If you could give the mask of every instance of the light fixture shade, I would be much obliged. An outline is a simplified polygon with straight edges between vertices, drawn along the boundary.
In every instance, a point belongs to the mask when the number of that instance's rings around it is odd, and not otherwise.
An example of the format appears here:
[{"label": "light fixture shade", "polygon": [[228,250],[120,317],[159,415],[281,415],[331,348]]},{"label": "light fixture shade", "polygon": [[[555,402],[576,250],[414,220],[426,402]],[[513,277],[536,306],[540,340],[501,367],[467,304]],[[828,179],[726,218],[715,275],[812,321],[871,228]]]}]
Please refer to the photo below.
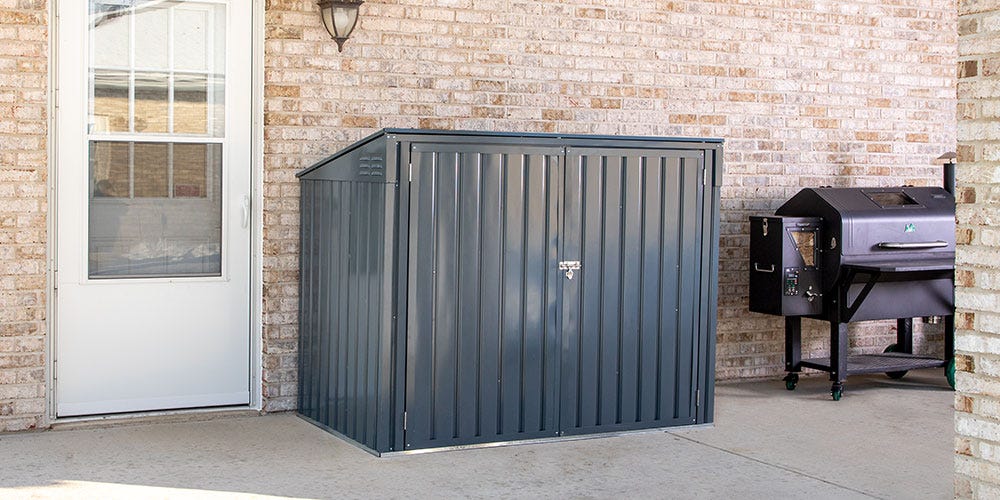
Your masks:
[{"label": "light fixture shade", "polygon": [[321,0],[317,2],[320,8],[322,17],[325,28],[338,45],[338,50],[342,51],[344,43],[349,37],[357,23],[359,6],[364,2],[356,1],[350,2],[330,0]]}]

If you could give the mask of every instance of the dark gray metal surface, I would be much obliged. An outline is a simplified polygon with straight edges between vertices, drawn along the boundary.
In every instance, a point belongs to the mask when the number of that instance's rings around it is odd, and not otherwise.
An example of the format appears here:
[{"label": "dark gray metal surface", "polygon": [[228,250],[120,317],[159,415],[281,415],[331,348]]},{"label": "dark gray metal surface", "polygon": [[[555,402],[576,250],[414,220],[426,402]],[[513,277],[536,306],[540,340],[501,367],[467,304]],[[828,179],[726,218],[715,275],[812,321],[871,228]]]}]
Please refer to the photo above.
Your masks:
[{"label": "dark gray metal surface", "polygon": [[318,423],[372,448],[389,443],[389,391],[391,329],[387,328],[386,316],[391,310],[391,295],[384,292],[393,277],[386,273],[385,216],[392,203],[386,203],[394,194],[394,186],[380,183],[318,180],[302,182],[301,242],[302,246],[299,345],[299,411]]},{"label": "dark gray metal surface", "polygon": [[557,435],[558,333],[556,308],[561,282],[557,267],[557,235],[561,150],[510,146],[422,144],[414,148],[410,201],[407,348],[406,449],[501,441]]},{"label": "dark gray metal surface", "polygon": [[[714,140],[597,137],[384,130],[298,174],[302,180],[302,275],[300,335],[300,413],[376,452],[383,452],[708,422],[712,420],[719,191],[722,179],[721,144]],[[559,269],[560,261],[583,261],[572,280]],[[368,253],[381,258],[357,261]]]},{"label": "dark gray metal surface", "polygon": [[579,260],[584,264],[578,279],[564,282],[562,416],[562,433],[573,434],[694,423],[696,350],[695,321],[701,254],[700,196],[702,157],[701,151],[600,150],[572,148],[567,156],[563,260]]}]

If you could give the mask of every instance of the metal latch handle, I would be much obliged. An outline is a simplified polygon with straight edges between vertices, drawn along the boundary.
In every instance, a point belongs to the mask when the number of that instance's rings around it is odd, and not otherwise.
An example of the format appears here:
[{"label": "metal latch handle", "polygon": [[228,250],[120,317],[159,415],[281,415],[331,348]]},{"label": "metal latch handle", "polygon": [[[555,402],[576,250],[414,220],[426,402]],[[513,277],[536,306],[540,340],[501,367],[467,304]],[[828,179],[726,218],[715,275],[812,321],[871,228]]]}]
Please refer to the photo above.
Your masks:
[{"label": "metal latch handle", "polygon": [[949,244],[945,241],[937,240],[938,241],[920,242],[884,242],[878,243],[877,247],[883,249],[898,250],[921,249],[944,248]]},{"label": "metal latch handle", "polygon": [[241,228],[247,228],[250,221],[250,199],[249,195],[243,194],[241,201]]},{"label": "metal latch handle", "polygon": [[559,264],[559,270],[564,271],[567,279],[572,280],[574,276],[574,271],[582,268],[582,265],[580,261],[560,261]]},{"label": "metal latch handle", "polygon": [[759,263],[754,262],[754,270],[758,272],[768,273],[772,273],[775,272],[775,265],[773,264],[770,265],[770,268],[762,268]]}]

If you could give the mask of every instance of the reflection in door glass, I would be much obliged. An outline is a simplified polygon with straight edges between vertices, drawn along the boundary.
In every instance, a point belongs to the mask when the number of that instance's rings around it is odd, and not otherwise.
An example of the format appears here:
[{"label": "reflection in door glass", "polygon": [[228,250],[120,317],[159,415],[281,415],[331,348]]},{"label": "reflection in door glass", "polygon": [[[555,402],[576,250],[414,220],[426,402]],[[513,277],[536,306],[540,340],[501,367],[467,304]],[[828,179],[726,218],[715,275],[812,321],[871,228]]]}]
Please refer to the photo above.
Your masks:
[{"label": "reflection in door glass", "polygon": [[223,143],[225,138],[225,51],[226,3],[215,0],[89,0],[90,83],[88,257],[90,278],[221,276]]},{"label": "reflection in door glass", "polygon": [[218,276],[221,272],[221,145],[144,143],[92,142],[90,152],[89,274],[91,278],[181,276]]}]

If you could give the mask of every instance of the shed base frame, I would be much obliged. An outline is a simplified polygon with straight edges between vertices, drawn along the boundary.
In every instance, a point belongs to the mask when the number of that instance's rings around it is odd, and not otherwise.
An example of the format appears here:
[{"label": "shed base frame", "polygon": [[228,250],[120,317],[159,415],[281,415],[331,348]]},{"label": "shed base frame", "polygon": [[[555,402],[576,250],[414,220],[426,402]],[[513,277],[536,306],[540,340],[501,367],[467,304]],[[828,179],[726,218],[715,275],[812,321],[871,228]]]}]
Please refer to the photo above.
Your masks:
[{"label": "shed base frame", "polygon": [[382,453],[380,457],[389,457],[464,450],[527,445],[609,438],[658,433],[673,433],[690,430],[714,428],[714,423],[702,423],[689,425],[651,428],[622,431],[561,436],[474,444],[466,445],[449,446]]}]

